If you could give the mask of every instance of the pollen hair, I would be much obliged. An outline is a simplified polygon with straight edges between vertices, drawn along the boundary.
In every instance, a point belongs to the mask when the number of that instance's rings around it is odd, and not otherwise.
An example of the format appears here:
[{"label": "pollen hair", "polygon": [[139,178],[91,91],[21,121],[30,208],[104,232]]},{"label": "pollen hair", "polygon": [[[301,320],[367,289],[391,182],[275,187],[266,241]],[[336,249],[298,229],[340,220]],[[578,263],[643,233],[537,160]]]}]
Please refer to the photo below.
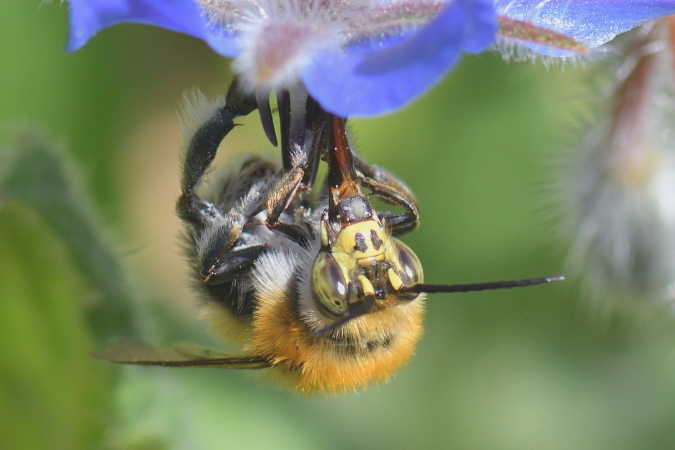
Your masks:
[{"label": "pollen hair", "polygon": [[[375,381],[385,381],[409,359],[422,333],[422,321],[424,310],[423,295],[414,301],[396,308],[374,311],[356,318],[331,334],[318,337],[314,336],[307,320],[300,319],[301,307],[293,299],[297,297],[294,256],[288,253],[283,255],[277,254],[265,254],[256,264],[256,284],[258,288],[260,304],[253,317],[253,338],[251,348],[252,353],[274,355],[272,362],[275,369],[285,373],[299,371],[299,377],[283,377],[285,382],[290,381],[297,390],[310,393],[314,392],[333,393],[365,387]],[[280,277],[279,272],[291,274],[288,278]],[[279,263],[287,267],[279,271]]]}]

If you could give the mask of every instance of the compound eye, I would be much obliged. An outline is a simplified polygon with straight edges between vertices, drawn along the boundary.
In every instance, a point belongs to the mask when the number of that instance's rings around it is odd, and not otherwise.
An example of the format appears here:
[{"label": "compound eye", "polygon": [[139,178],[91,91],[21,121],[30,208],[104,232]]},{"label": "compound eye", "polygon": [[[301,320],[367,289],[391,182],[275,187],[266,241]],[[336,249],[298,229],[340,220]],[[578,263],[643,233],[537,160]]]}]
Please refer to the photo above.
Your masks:
[{"label": "compound eye", "polygon": [[417,284],[423,283],[423,269],[420,261],[414,252],[405,244],[395,239],[398,251],[398,259],[402,269],[403,273],[407,279],[403,280],[406,286],[411,286]]},{"label": "compound eye", "polygon": [[314,262],[312,270],[311,287],[312,293],[317,305],[321,312],[332,318],[338,318],[343,316],[348,309],[348,289],[342,272],[337,262],[330,252],[322,251],[318,255]]}]

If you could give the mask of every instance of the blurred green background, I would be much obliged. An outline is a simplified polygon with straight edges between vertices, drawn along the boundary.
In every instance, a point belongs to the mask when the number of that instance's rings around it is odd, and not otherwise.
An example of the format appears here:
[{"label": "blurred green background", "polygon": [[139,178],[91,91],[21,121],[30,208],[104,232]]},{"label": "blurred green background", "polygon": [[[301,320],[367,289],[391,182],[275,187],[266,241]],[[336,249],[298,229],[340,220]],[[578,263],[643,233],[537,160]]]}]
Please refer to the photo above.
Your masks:
[{"label": "blurred green background", "polygon": [[[675,449],[675,342],[673,317],[649,303],[619,304],[601,315],[574,282],[527,289],[432,297],[429,301],[425,335],[413,360],[388,384],[340,397],[305,398],[279,389],[248,372],[123,367],[92,359],[87,353],[100,348],[100,330],[107,318],[88,315],[105,300],[69,244],[32,206],[9,196],[0,198],[0,449],[176,448],[181,449],[394,449],[427,448],[478,449]],[[199,317],[180,252],[179,223],[172,211],[179,190],[177,161],[180,138],[177,104],[183,91],[195,85],[211,96],[223,93],[230,78],[228,62],[215,55],[201,41],[150,27],[126,25],[104,31],[79,52],[66,55],[67,4],[38,0],[0,1],[0,122],[5,125],[37,124],[72,155],[82,186],[100,219],[83,210],[102,233],[92,238],[111,243],[129,282],[120,282],[121,297],[133,302],[139,328],[163,343],[187,340],[217,345]],[[383,165],[408,182],[420,201],[423,226],[405,239],[423,261],[428,283],[460,283],[541,276],[564,271],[565,246],[556,230],[555,169],[570,142],[569,129],[588,116],[580,70],[547,70],[529,63],[507,65],[496,55],[467,56],[457,71],[412,106],[386,117],[352,121],[360,150],[368,161]],[[227,139],[225,147],[252,150],[268,146],[254,117]],[[1,155],[0,177],[9,169],[7,155]],[[108,322],[125,334],[122,322],[112,316]],[[105,260],[105,251],[92,248],[91,253]],[[111,266],[108,280],[117,281],[116,268]]]}]

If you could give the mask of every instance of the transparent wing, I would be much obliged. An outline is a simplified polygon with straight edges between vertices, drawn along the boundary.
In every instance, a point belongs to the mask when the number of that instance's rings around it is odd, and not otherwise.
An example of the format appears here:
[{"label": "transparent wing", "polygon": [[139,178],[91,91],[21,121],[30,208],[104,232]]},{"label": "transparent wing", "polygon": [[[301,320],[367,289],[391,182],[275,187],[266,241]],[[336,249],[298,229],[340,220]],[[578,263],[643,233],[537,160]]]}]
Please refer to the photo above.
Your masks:
[{"label": "transparent wing", "polygon": [[239,369],[259,369],[271,367],[270,363],[262,356],[235,356],[216,350],[188,343],[180,343],[169,346],[152,346],[141,342],[131,341],[123,341],[110,345],[100,352],[91,353],[95,357],[117,363],[155,366],[178,367],[201,367]]}]

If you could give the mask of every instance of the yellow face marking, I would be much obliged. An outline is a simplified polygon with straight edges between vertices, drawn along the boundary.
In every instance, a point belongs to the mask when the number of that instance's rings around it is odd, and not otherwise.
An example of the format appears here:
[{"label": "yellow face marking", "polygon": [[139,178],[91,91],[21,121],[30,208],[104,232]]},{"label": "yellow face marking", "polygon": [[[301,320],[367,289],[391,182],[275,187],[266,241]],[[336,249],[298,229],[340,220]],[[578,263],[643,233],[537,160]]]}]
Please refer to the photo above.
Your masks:
[{"label": "yellow face marking", "polygon": [[359,275],[357,279],[361,284],[363,291],[364,295],[368,296],[369,295],[373,295],[374,297],[375,293],[374,288],[372,284],[368,279],[368,278],[363,275]]},{"label": "yellow face marking", "polygon": [[392,286],[398,292],[403,285],[403,281],[401,279],[392,268],[388,268],[387,275]]},{"label": "yellow face marking", "polygon": [[332,249],[333,253],[340,252],[348,254],[359,261],[363,259],[380,261],[384,260],[386,238],[384,238],[384,233],[378,221],[373,219],[349,225],[341,230]]},{"label": "yellow face marking", "polygon": [[328,232],[325,221],[322,220],[320,224],[320,232],[321,242],[324,247],[329,245],[328,244]]}]

